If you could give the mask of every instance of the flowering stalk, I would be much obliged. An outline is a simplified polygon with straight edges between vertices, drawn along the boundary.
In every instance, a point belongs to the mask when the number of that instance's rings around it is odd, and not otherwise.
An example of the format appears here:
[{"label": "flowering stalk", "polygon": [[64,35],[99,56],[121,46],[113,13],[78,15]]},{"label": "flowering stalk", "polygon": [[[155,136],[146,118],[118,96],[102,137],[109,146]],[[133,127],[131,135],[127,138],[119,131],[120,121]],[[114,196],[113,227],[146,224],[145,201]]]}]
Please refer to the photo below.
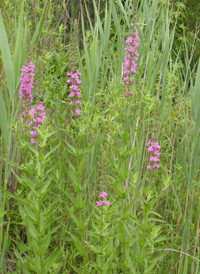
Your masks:
[{"label": "flowering stalk", "polygon": [[[110,204],[109,200],[104,200],[102,201],[101,199],[100,201],[96,201],[98,207],[101,206],[105,205],[109,206]],[[103,190],[99,196],[105,199],[108,194],[105,192]]]},{"label": "flowering stalk", "polygon": [[140,40],[138,36],[138,32],[133,32],[133,36],[128,37],[126,41],[127,45],[128,44],[125,49],[127,52],[128,50],[128,54],[129,55],[125,56],[124,77],[126,91],[125,96],[132,96],[134,95],[132,91],[131,92],[132,86],[135,81],[136,80],[132,79],[132,75],[136,74],[137,73],[136,69],[137,65],[136,61],[138,60],[139,52],[138,54],[137,47],[139,46],[139,42]]},{"label": "flowering stalk", "polygon": [[[80,81],[79,76],[81,76],[81,74],[78,70],[74,73],[72,72],[68,72],[67,75],[71,77],[67,80],[67,83],[71,84],[69,88],[71,89],[71,93],[69,95],[70,98],[72,99],[69,104],[71,105],[78,106],[82,105],[82,102],[78,99],[81,98],[80,88],[79,86],[81,83],[81,79]],[[77,115],[81,115],[81,111],[78,107],[77,109],[76,107],[75,112]]]},{"label": "flowering stalk", "polygon": [[109,200],[106,200],[106,197],[109,195],[105,192],[103,190],[99,196],[103,198],[103,200],[96,201],[97,206],[100,207],[102,206],[101,215],[101,230],[100,241],[101,243],[100,248],[101,252],[100,261],[100,272],[101,274],[105,273],[103,268],[105,259],[104,257],[105,239],[105,229],[107,225],[106,226],[104,211],[104,205],[109,206],[110,204]]},{"label": "flowering stalk", "polygon": [[[41,104],[35,105],[37,106],[32,106],[33,100],[32,90],[34,82],[33,77],[34,77],[35,65],[32,63],[34,62],[30,62],[26,65],[28,66],[23,66],[21,70],[23,72],[21,75],[21,84],[19,92],[19,97],[22,98],[22,104],[21,108],[23,111],[21,115],[22,117],[26,118],[30,116],[32,117],[32,120],[27,124],[32,127],[30,131],[31,139],[30,139],[32,144],[36,144],[36,140],[39,135],[37,132],[37,128],[41,128],[42,124],[44,121],[45,117],[45,113],[44,111],[45,107]],[[26,121],[25,124],[26,126]]]},{"label": "flowering stalk", "polygon": [[23,117],[27,117],[32,104],[33,100],[32,90],[34,82],[33,78],[34,76],[34,71],[35,65],[31,62],[30,62],[26,65],[28,66],[23,66],[21,70],[23,72],[21,75],[21,85],[19,91],[19,97],[22,98],[22,107],[21,105],[22,112],[21,116]]},{"label": "flowering stalk", "polygon": [[157,143],[159,142],[154,142],[150,139],[147,144],[148,148],[148,150],[151,154],[151,158],[150,156],[149,161],[152,163],[146,167],[148,168],[146,169],[151,170],[152,170],[156,168],[160,168],[160,165],[157,163],[161,160],[157,157],[159,157],[161,153],[160,152],[161,146]]},{"label": "flowering stalk", "polygon": [[42,104],[39,104],[35,107],[37,108],[33,107],[29,112],[33,119],[29,122],[29,125],[32,126],[32,130],[30,131],[31,137],[32,135],[31,142],[33,144],[37,143],[36,142],[36,138],[39,137],[39,134],[38,134],[36,129],[42,127],[42,123],[43,123],[46,116],[45,117],[45,112],[43,112],[45,108]]}]

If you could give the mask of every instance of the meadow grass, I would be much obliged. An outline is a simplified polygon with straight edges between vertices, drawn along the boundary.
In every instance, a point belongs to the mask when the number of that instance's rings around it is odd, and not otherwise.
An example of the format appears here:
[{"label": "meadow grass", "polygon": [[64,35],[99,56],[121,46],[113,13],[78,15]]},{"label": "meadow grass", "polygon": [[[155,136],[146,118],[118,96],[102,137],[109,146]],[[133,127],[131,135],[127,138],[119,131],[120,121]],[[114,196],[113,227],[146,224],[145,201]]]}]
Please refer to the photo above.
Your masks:
[{"label": "meadow grass", "polygon": [[[199,31],[197,26],[192,43],[188,43],[184,30],[182,40],[177,40],[178,16],[183,10],[183,6],[166,1],[128,0],[90,1],[94,12],[85,0],[75,7],[71,2],[71,17],[70,26],[61,16],[60,23],[54,21],[54,16],[69,11],[63,0],[57,6],[53,0],[42,1],[35,5],[23,1],[17,6],[13,3],[4,3],[0,12],[0,62],[2,66],[0,74],[1,179],[0,194],[0,268],[2,273],[24,273],[53,274],[58,273],[145,274],[158,273],[199,274],[199,228],[200,222],[199,191],[199,108],[200,64],[193,62]],[[30,76],[29,64],[35,64],[34,75]],[[137,50],[132,48],[134,41],[138,41]],[[21,78],[28,76],[26,87]],[[34,83],[31,87],[30,77],[34,77]],[[11,12],[4,12],[8,4]],[[18,97],[22,89],[25,95]],[[8,21],[15,15],[15,20],[10,20],[11,28]]]}]

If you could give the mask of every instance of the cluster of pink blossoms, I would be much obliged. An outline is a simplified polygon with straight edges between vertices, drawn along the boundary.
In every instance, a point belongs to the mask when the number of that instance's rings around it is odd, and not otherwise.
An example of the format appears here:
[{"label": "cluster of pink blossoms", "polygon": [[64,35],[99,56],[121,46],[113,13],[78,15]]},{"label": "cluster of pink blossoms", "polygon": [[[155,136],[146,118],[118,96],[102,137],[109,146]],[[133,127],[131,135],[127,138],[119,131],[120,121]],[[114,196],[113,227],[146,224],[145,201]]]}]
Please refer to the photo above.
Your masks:
[{"label": "cluster of pink blossoms", "polygon": [[44,110],[45,108],[42,104],[38,104],[37,106],[32,108],[29,112],[32,117],[32,119],[29,123],[30,126],[32,126],[32,130],[30,131],[31,137],[32,135],[31,142],[32,143],[36,144],[36,138],[38,137],[37,128],[41,128],[45,118],[46,117],[45,114]]},{"label": "cluster of pink blossoms", "polygon": [[147,166],[147,169],[151,170],[155,168],[160,168],[160,165],[157,163],[161,160],[157,157],[159,157],[161,153],[160,152],[161,146],[157,143],[159,142],[152,142],[151,139],[150,139],[147,144],[148,148],[148,150],[151,154],[152,155],[149,159],[149,160],[152,164]]},{"label": "cluster of pink blossoms", "polygon": [[36,138],[38,137],[37,128],[41,128],[42,124],[44,121],[45,117],[45,113],[44,111],[45,107],[41,104],[39,104],[35,107],[32,106],[33,99],[32,90],[34,82],[33,78],[34,76],[34,70],[35,66],[32,62],[28,62],[27,66],[23,66],[21,70],[23,72],[21,75],[21,84],[19,92],[19,97],[22,98],[22,105],[21,109],[23,110],[22,115],[22,117],[32,117],[32,120],[28,123],[31,127],[32,125],[32,130],[30,131],[31,139],[31,143],[36,144]]},{"label": "cluster of pink blossoms", "polygon": [[136,50],[139,45],[139,42],[140,40],[138,36],[138,32],[133,32],[133,36],[135,37],[128,37],[126,41],[127,45],[128,44],[125,49],[127,52],[128,50],[128,54],[125,58],[124,74],[125,76],[124,78],[126,91],[125,96],[133,96],[133,92],[131,90],[132,86],[135,81],[136,80],[132,79],[132,75],[136,74],[137,72],[136,70],[137,64],[136,62],[138,59],[139,54],[137,50]]},{"label": "cluster of pink blossoms", "polygon": [[21,116],[23,117],[27,117],[33,100],[32,90],[34,82],[33,78],[34,76],[34,71],[35,65],[31,62],[30,62],[26,65],[28,66],[23,66],[21,70],[23,72],[21,75],[21,85],[19,91],[19,97],[22,98],[22,107],[21,105],[22,112]]},{"label": "cluster of pink blossoms", "polygon": [[[79,76],[81,76],[81,74],[78,70],[74,73],[72,72],[68,72],[67,75],[71,77],[67,80],[67,83],[70,83],[70,89],[72,90],[70,94],[69,95],[70,99],[71,97],[72,99],[69,104],[75,106],[82,105],[82,102],[78,99],[81,98],[80,88],[79,86],[81,83],[81,79],[80,81]],[[76,107],[75,112],[77,115],[81,115],[81,111],[78,107],[77,109]]]},{"label": "cluster of pink blossoms", "polygon": [[[104,200],[106,201],[102,200],[104,201],[101,200],[100,201],[96,201],[97,205],[97,206],[101,206],[105,205],[109,206],[110,204],[109,200]],[[104,199],[106,198],[108,194],[106,192],[102,191],[100,195],[98,195]]]}]

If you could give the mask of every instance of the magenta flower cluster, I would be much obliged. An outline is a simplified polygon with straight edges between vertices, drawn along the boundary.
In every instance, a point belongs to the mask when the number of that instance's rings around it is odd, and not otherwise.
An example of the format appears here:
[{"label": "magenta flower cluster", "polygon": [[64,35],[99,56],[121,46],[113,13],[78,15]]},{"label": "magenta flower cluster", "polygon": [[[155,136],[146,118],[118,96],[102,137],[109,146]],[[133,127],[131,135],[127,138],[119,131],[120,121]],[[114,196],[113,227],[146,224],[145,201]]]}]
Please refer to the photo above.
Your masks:
[{"label": "magenta flower cluster", "polygon": [[30,131],[31,137],[32,135],[31,142],[31,143],[35,144],[36,142],[36,138],[39,136],[36,129],[39,128],[41,128],[45,118],[46,118],[44,110],[45,108],[42,104],[38,104],[37,106],[32,108],[29,112],[32,118],[32,119],[29,123],[30,126],[32,126],[32,130]]},{"label": "magenta flower cluster", "polygon": [[157,163],[161,160],[157,157],[159,157],[161,153],[160,152],[161,146],[157,143],[159,142],[154,142],[150,139],[147,144],[148,148],[148,152],[149,151],[151,155],[149,159],[149,161],[152,163],[146,167],[148,168],[146,169],[151,170],[152,170],[156,168],[160,168],[160,165]]},{"label": "magenta flower cluster", "polygon": [[45,107],[41,104],[35,105],[37,106],[32,106],[33,100],[32,90],[34,82],[33,78],[34,76],[35,66],[32,62],[28,62],[27,66],[23,66],[21,70],[23,72],[21,75],[21,84],[19,92],[19,97],[22,98],[22,105],[21,109],[23,110],[22,115],[22,117],[31,117],[31,121],[27,124],[32,127],[30,131],[31,139],[31,143],[36,144],[36,140],[39,135],[36,130],[37,128],[41,128],[42,124],[44,121],[45,117],[45,113],[44,111]]},{"label": "magenta flower cluster", "polygon": [[77,109],[77,105],[78,106],[82,105],[82,102],[80,100],[81,96],[80,89],[81,79],[80,81],[79,76],[81,76],[81,74],[78,70],[74,73],[72,72],[68,72],[67,75],[71,77],[66,81],[71,85],[69,86],[71,90],[69,96],[71,100],[69,104],[72,105],[76,106],[75,112],[77,115],[81,115],[81,109],[80,111],[79,106]]},{"label": "magenta flower cluster", "polygon": [[97,206],[101,206],[105,205],[109,206],[110,204],[109,200],[105,200],[106,198],[108,194],[105,192],[103,190],[99,196],[103,198],[104,200],[96,201],[97,205]]},{"label": "magenta flower cluster", "polygon": [[22,112],[21,116],[23,117],[27,117],[32,104],[33,100],[32,90],[34,82],[33,77],[34,77],[35,65],[31,62],[30,62],[26,65],[28,66],[23,66],[21,70],[22,71],[21,78],[21,85],[19,91],[19,97],[22,98],[22,107],[21,105]]},{"label": "magenta flower cluster", "polygon": [[133,38],[132,36],[127,38],[126,43],[128,44],[125,49],[127,52],[128,50],[128,54],[129,55],[125,56],[124,77],[126,91],[125,96],[133,96],[133,92],[131,90],[132,86],[135,81],[131,76],[137,73],[136,69],[137,65],[136,61],[138,60],[139,52],[138,54],[137,47],[139,46],[139,42],[140,40],[138,36],[138,32],[133,32]]}]

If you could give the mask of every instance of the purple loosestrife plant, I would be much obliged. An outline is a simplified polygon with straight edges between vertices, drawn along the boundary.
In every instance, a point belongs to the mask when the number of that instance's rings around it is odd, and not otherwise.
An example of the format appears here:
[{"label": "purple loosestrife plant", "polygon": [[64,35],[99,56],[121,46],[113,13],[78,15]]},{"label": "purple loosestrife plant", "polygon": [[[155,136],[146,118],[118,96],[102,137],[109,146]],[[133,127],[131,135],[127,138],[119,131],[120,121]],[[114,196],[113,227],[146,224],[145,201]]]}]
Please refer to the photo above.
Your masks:
[{"label": "purple loosestrife plant", "polygon": [[99,196],[103,198],[104,200],[96,201],[97,206],[101,206],[105,205],[109,206],[110,204],[109,200],[105,200],[107,196],[108,194],[105,192],[103,190]]},{"label": "purple loosestrife plant", "polygon": [[134,76],[137,72],[136,69],[137,65],[136,61],[137,62],[139,54],[137,50],[138,45],[139,47],[139,42],[140,40],[138,36],[138,32],[137,31],[132,33],[132,36],[128,37],[126,41],[127,45],[125,49],[127,52],[128,50],[128,54],[129,55],[125,56],[124,76],[124,78],[126,91],[125,96],[129,97],[134,95],[132,89],[133,84],[135,81],[133,78],[133,74]]},{"label": "purple loosestrife plant", "polygon": [[38,104],[35,108],[34,106],[33,109],[29,112],[32,117],[32,119],[29,123],[30,126],[32,126],[32,130],[30,132],[32,138],[31,139],[31,143],[36,144],[36,140],[39,136],[36,129],[39,128],[41,128],[45,118],[46,118],[44,110],[45,108],[42,104]]},{"label": "purple loosestrife plant", "polygon": [[157,157],[159,157],[161,153],[160,152],[161,147],[158,143],[158,142],[153,141],[150,139],[147,144],[148,148],[148,152],[149,151],[151,155],[149,159],[149,160],[151,163],[147,167],[148,170],[152,170],[156,168],[160,168],[160,165],[157,163],[161,160]]},{"label": "purple loosestrife plant", "polygon": [[34,80],[33,80],[35,69],[35,65],[31,62],[30,62],[26,65],[28,66],[23,66],[21,70],[22,71],[21,78],[21,85],[19,91],[19,96],[22,100],[22,107],[21,105],[22,112],[21,116],[23,117],[27,117],[31,107],[31,105],[33,101],[32,89],[34,84]]},{"label": "purple loosestrife plant", "polygon": [[81,110],[79,108],[80,105],[82,105],[82,103],[79,99],[81,98],[80,88],[81,80],[80,81],[79,76],[81,76],[81,74],[78,70],[74,73],[73,72],[69,72],[66,74],[70,77],[67,81],[68,84],[70,84],[69,89],[70,87],[71,91],[69,95],[69,97],[71,100],[69,104],[75,106],[75,114],[80,115],[81,115]]},{"label": "purple loosestrife plant", "polygon": [[22,100],[22,112],[21,116],[26,118],[31,116],[32,120],[27,124],[32,127],[30,131],[31,138],[30,140],[32,144],[37,144],[36,146],[38,146],[37,142],[36,141],[39,136],[38,131],[37,133],[37,128],[41,128],[42,124],[44,121],[45,117],[45,113],[44,111],[45,107],[41,104],[39,104],[35,106],[33,106],[33,99],[32,90],[34,82],[33,78],[34,76],[35,66],[32,62],[28,62],[27,66],[23,66],[21,70],[23,72],[21,75],[21,84],[19,92],[19,96]]}]

